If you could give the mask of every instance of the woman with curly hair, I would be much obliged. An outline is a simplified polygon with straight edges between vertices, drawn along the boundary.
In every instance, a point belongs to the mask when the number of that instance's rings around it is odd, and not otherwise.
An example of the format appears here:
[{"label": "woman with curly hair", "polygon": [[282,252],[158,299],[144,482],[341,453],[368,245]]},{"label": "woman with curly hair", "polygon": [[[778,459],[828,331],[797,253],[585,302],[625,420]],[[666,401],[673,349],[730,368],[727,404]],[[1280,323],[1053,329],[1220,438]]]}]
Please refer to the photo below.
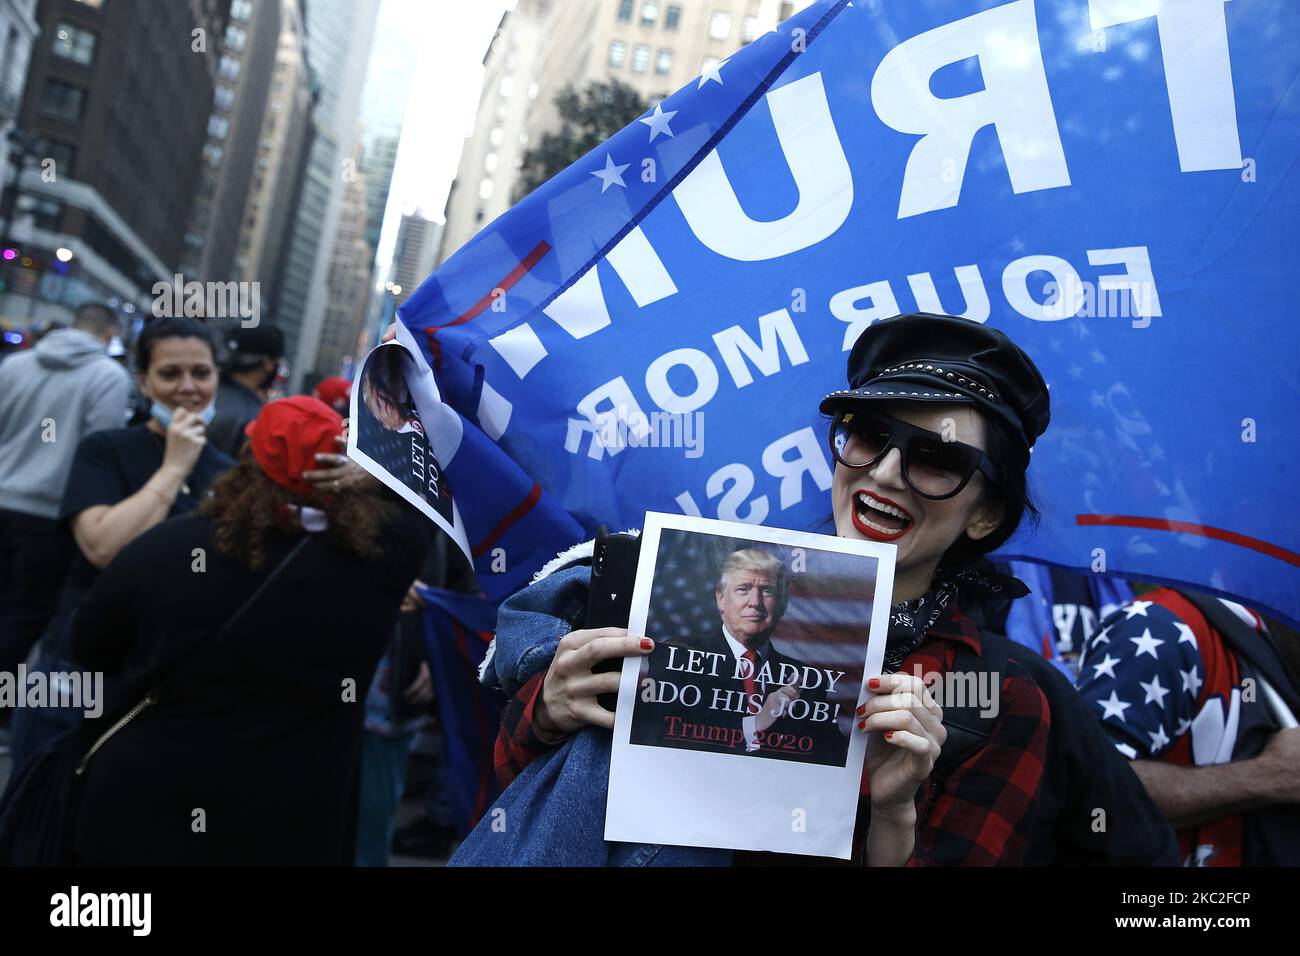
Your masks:
[{"label": "woman with curly hair", "polygon": [[[249,443],[236,467],[218,480],[198,515],[164,523],[133,541],[101,575],[85,606],[72,640],[80,662],[106,674],[108,704],[101,719],[84,723],[83,743],[94,750],[83,771],[72,848],[79,864],[350,864],[366,690],[392,632],[400,604],[430,545],[430,526],[336,453],[344,423],[337,413],[316,399],[297,397],[270,403],[248,427]],[[127,713],[133,717],[110,735],[105,733]]]}]

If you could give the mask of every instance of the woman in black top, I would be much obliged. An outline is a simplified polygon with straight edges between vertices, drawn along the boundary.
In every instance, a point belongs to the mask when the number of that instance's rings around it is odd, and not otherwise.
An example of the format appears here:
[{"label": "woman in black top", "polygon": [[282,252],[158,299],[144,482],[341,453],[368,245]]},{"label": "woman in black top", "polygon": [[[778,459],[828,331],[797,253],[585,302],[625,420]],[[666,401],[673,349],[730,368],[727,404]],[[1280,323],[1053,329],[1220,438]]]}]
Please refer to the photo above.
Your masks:
[{"label": "woman in black top", "polygon": [[[136,343],[140,392],[153,404],[147,424],[91,434],[79,443],[63,494],[59,519],[69,524],[78,548],[61,593],[58,610],[42,638],[40,657],[33,670],[46,673],[78,670],[81,666],[69,650],[69,637],[80,605],[99,573],[134,538],[168,518],[193,512],[217,476],[235,464],[229,457],[206,443],[205,429],[213,414],[217,380],[214,339],[205,325],[191,318],[165,318],[148,323]],[[79,721],[82,710],[74,707],[16,711],[13,726],[13,757],[15,769]]]},{"label": "woman in black top", "polygon": [[[85,748],[171,673],[177,683],[105,741],[84,772],[74,836],[75,860],[83,864],[348,864],[352,857],[365,693],[396,620],[403,594],[416,577],[431,542],[430,525],[370,479],[326,481],[339,494],[319,495],[301,477],[319,453],[331,451],[343,423],[334,411],[313,399],[298,397],[269,404],[250,427],[251,445],[236,468],[218,480],[200,515],[164,523],[131,543],[97,581],[75,629],[72,650],[87,666],[106,672],[108,699],[103,718],[82,724]],[[221,629],[253,597],[230,630]]]}]

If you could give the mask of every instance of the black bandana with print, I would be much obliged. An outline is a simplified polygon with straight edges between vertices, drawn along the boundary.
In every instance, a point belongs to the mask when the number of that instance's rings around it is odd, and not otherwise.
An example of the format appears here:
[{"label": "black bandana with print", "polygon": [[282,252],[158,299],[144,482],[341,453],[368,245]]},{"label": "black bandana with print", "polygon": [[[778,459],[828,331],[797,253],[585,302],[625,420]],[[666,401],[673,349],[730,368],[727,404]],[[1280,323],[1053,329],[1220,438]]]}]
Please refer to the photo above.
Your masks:
[{"label": "black bandana with print", "polygon": [[922,644],[929,633],[949,609],[956,607],[958,593],[970,606],[995,597],[1015,599],[1029,593],[1028,588],[1016,578],[970,567],[941,568],[933,578],[931,590],[920,597],[891,606],[889,628],[882,669],[884,673],[895,673],[909,654]]}]

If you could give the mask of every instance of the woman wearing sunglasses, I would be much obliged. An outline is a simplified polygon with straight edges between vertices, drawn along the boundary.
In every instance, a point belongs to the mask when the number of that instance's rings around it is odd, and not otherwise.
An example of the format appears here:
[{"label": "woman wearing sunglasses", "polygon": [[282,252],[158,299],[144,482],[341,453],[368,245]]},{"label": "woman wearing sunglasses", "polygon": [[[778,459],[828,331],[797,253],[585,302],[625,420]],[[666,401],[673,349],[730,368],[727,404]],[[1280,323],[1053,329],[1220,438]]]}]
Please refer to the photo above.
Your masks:
[{"label": "woman wearing sunglasses", "polygon": [[[1031,447],[1049,423],[1047,386],[1030,358],[1000,331],[967,320],[937,315],[904,315],[874,324],[861,335],[849,355],[849,384],[822,399],[835,467],[832,491],[833,519],[838,536],[892,543],[897,549],[893,601],[882,674],[869,678],[870,698],[858,711],[856,729],[869,735],[855,840],[855,861],[869,866],[1055,863],[1057,844],[1084,848],[1069,861],[1146,863],[1168,859],[1172,845],[1142,788],[1101,734],[1096,720],[1049,665],[1007,656],[1005,639],[982,636],[971,616],[985,600],[1023,597],[1027,590],[1018,581],[977,570],[977,560],[1009,538],[1027,513],[1037,518],[1025,482]],[[497,744],[497,765],[503,780],[519,776],[500,803],[539,818],[536,826],[511,827],[514,837],[476,829],[452,862],[469,864],[571,862],[763,865],[775,855],[602,843],[599,831],[564,820],[603,819],[603,806],[589,816],[583,801],[603,801],[604,789],[589,782],[608,767],[608,735],[592,728],[613,728],[614,714],[598,706],[597,694],[617,692],[619,674],[598,667],[605,659],[648,654],[654,641],[616,629],[568,630],[563,577],[589,571],[566,569],[545,577],[505,603],[497,631],[499,660],[521,660],[515,633],[566,633],[547,669],[512,688],[507,664],[494,663],[504,685],[514,690]],[[957,758],[935,769],[950,734],[944,715],[923,680],[967,668],[982,655],[997,658],[997,715],[980,726],[975,740],[955,738]],[[1097,839],[1078,798],[1123,806],[1130,822],[1123,841]],[[1083,786],[1084,774],[1104,782]],[[1074,741],[1056,748],[1063,733]]]}]

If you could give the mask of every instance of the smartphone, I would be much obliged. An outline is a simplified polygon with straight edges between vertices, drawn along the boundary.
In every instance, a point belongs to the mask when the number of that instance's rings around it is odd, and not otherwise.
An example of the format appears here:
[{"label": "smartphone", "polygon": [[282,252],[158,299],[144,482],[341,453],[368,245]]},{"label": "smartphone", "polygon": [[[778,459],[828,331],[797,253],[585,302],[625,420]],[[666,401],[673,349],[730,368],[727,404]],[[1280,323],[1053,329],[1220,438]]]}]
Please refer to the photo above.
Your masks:
[{"label": "smartphone", "polygon": [[[630,614],[630,607],[639,556],[640,537],[627,533],[608,534],[606,527],[600,526],[595,540],[592,561],[592,571],[584,627],[589,629],[604,627],[627,627]],[[622,658],[609,658],[593,667],[593,672],[605,672],[621,670]],[[617,708],[617,694],[600,694],[597,699],[601,706],[612,712]]]}]

